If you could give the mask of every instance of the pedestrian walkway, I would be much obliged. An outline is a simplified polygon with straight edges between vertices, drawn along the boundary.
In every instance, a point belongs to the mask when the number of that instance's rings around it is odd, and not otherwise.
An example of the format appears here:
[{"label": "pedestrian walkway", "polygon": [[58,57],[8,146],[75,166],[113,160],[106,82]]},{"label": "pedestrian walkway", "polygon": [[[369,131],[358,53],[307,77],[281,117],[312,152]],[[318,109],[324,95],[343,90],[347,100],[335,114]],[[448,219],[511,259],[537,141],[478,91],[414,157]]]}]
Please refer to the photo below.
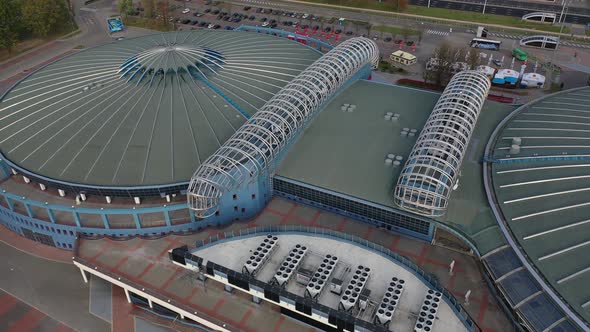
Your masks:
[{"label": "pedestrian walkway", "polygon": [[26,253],[37,257],[62,263],[72,264],[72,252],[48,246],[28,239],[14,232],[2,225],[0,225],[0,241],[14,248]]},{"label": "pedestrian walkway", "polygon": [[[215,283],[198,283],[190,273],[170,263],[167,253],[170,249],[186,244],[192,247],[196,241],[205,240],[214,235],[223,236],[223,233],[256,226],[281,225],[304,225],[330,229],[363,237],[368,241],[384,246],[412,260],[423,269],[435,275],[457,298],[462,299],[467,291],[471,290],[470,302],[466,307],[472,318],[486,331],[511,331],[510,324],[487,286],[480,271],[479,262],[473,257],[421,241],[406,237],[334,214],[275,197],[256,218],[246,222],[236,222],[224,228],[207,228],[197,233],[189,235],[173,235],[153,240],[136,238],[124,241],[81,239],[77,256],[80,261],[131,281],[135,287],[144,287],[172,300],[180,307],[187,306],[212,319],[225,322],[228,326],[243,331],[277,330],[285,331],[302,329],[300,324],[290,320],[286,320],[269,306],[253,306],[250,300],[239,292],[230,295]],[[449,275],[449,263],[455,261],[453,274]],[[115,323],[117,310],[113,309]]]},{"label": "pedestrian walkway", "polygon": [[425,32],[428,34],[429,34],[441,36],[448,36],[450,33],[447,31],[445,31],[433,30],[430,29]]},{"label": "pedestrian walkway", "polygon": [[30,306],[4,291],[0,290],[0,329],[5,332],[25,332],[34,331],[57,332],[74,332],[74,330],[60,322],[55,320],[36,309]]}]

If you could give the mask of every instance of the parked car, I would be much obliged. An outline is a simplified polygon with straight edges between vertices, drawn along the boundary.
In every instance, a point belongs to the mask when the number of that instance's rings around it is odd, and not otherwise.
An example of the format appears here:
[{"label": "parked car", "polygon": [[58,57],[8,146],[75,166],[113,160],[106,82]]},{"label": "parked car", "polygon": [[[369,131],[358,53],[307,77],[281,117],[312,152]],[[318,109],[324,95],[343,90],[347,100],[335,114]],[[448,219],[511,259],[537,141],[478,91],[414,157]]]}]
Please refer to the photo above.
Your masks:
[{"label": "parked car", "polygon": [[245,11],[247,11],[251,9],[251,7],[250,6],[246,6],[242,9]]},{"label": "parked car", "polygon": [[267,27],[270,23],[265,21],[264,23],[263,21],[262,27]]},{"label": "parked car", "polygon": [[192,20],[190,24],[193,25],[199,24],[198,23],[198,21],[196,20]]},{"label": "parked car", "polygon": [[249,20],[252,20],[250,21],[255,20],[256,17],[254,15],[250,15],[252,16],[249,16]]},{"label": "parked car", "polygon": [[210,24],[206,27],[209,29],[211,29],[216,25],[214,24]]},{"label": "parked car", "polygon": [[500,60],[496,59],[495,58],[492,62],[497,66],[500,67],[502,66],[502,62]]},{"label": "parked car", "polygon": [[182,24],[186,24],[190,23],[190,20],[188,19],[182,19],[181,22]]},{"label": "parked car", "polygon": [[387,37],[383,39],[385,40],[383,41],[387,42],[391,42],[392,41],[392,37]]},{"label": "parked car", "polygon": [[411,46],[415,44],[414,43],[413,41],[407,41],[406,44],[407,46]]},{"label": "parked car", "polygon": [[190,9],[188,8],[186,8],[181,11],[183,12],[181,13],[186,14],[190,12]]},{"label": "parked car", "polygon": [[225,26],[225,28],[223,29],[228,30],[233,30],[234,28],[230,26]]},{"label": "parked car", "polygon": [[204,10],[204,13],[209,13],[212,11],[210,10],[212,9],[208,8]]},{"label": "parked car", "polygon": [[351,31],[346,31],[346,33],[345,34],[349,36],[353,34],[353,32]]}]

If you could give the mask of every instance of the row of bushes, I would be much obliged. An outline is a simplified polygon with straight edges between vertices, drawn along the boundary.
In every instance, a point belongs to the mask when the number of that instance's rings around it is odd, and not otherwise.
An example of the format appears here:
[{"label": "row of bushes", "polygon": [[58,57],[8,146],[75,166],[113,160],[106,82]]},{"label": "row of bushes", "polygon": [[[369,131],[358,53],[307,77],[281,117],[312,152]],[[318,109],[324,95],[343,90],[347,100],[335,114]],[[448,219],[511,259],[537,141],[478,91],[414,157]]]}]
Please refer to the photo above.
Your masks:
[{"label": "row of bushes", "polygon": [[397,73],[404,73],[407,71],[406,70],[400,67],[397,67],[387,61],[382,60],[379,62],[378,69],[378,70],[382,72]]}]

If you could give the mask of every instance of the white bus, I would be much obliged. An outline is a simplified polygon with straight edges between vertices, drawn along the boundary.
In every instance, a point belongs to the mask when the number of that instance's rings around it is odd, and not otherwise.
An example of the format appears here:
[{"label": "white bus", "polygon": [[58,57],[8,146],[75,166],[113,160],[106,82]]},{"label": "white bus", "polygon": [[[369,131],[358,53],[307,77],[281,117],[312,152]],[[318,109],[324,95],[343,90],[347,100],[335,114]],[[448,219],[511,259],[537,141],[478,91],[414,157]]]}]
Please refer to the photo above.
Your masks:
[{"label": "white bus", "polygon": [[475,38],[471,40],[470,45],[471,47],[476,48],[492,50],[499,50],[502,41],[498,41],[480,38]]}]

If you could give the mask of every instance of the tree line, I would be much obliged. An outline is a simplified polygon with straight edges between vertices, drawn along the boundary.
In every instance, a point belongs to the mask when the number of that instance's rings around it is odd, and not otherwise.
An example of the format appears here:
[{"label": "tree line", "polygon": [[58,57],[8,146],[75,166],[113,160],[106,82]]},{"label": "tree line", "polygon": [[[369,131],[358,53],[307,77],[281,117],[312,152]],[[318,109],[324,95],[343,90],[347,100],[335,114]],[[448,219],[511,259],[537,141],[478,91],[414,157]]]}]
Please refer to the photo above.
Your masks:
[{"label": "tree line", "polygon": [[71,27],[74,23],[69,11],[68,4],[65,0],[0,0],[0,49],[7,49],[9,54],[19,41],[32,37],[36,37],[43,38],[50,34],[62,31],[67,27]]}]

